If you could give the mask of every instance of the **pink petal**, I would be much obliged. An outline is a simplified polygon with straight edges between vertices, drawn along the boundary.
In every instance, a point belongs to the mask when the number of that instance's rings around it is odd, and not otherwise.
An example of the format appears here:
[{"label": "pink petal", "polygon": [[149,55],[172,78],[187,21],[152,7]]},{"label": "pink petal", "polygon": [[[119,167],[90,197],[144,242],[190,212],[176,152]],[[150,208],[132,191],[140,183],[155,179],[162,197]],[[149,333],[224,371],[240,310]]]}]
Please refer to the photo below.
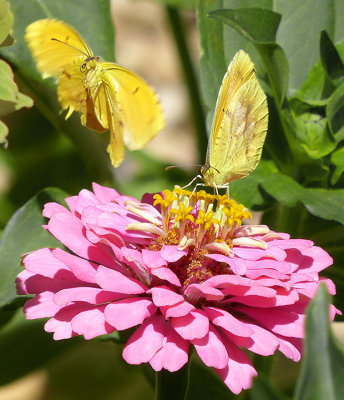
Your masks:
[{"label": "pink petal", "polygon": [[75,305],[71,305],[63,308],[55,314],[55,316],[47,321],[44,327],[45,331],[50,333],[54,332],[53,336],[54,340],[58,340],[70,338],[76,335],[76,332],[73,331],[71,324],[71,320],[77,315],[81,312],[89,309],[89,306],[82,304]]},{"label": "pink petal", "polygon": [[192,342],[198,354],[201,359],[207,366],[221,369],[225,368],[228,362],[228,355],[225,347],[220,336],[216,330],[210,325],[208,334],[204,337],[200,339],[194,339]]},{"label": "pink petal", "polygon": [[121,197],[121,196],[115,189],[102,186],[96,183],[92,183],[92,187],[95,194],[99,201],[103,203],[108,203]]},{"label": "pink petal", "polygon": [[333,260],[326,251],[319,247],[315,246],[313,247],[302,251],[303,256],[304,256],[302,264],[300,267],[300,270],[305,273],[306,272],[319,272],[333,264]]},{"label": "pink petal", "polygon": [[116,300],[123,298],[122,294],[106,291],[102,289],[93,287],[77,287],[75,288],[65,289],[60,291],[56,293],[53,299],[54,303],[58,305],[65,306],[71,303],[79,301],[88,303],[93,304],[98,304]]},{"label": "pink petal", "polygon": [[292,312],[270,308],[264,309],[265,308],[260,309],[252,307],[239,306],[234,308],[248,315],[257,321],[267,329],[284,336],[290,337],[303,338],[304,336],[304,322],[305,316]]},{"label": "pink petal", "polygon": [[155,287],[147,291],[148,294],[149,292],[152,296],[153,301],[155,305],[159,307],[162,306],[169,306],[174,305],[183,301],[184,301],[184,297],[176,293],[172,290],[169,288],[165,286],[161,286],[159,287]]},{"label": "pink petal", "polygon": [[57,203],[53,202],[50,202],[45,204],[43,210],[42,215],[47,218],[51,218],[52,215],[56,213],[68,213],[69,211],[63,206]]},{"label": "pink petal", "polygon": [[158,268],[167,265],[167,261],[162,258],[159,251],[155,251],[143,249],[142,252],[143,263],[148,267],[151,268]]},{"label": "pink petal", "polygon": [[219,290],[209,286],[208,285],[206,280],[206,283],[198,284],[192,284],[188,286],[184,292],[188,299],[194,302],[198,300],[203,298],[209,301],[215,300],[220,300],[224,297],[223,293]]},{"label": "pink petal", "polygon": [[23,260],[23,263],[27,271],[34,273],[39,274],[46,277],[59,279],[59,275],[65,280],[75,280],[76,277],[74,276],[64,263],[55,258],[52,253],[52,250],[48,248],[44,248],[35,251],[26,255]]},{"label": "pink petal", "polygon": [[246,324],[248,329],[250,329],[252,333],[249,337],[238,336],[233,334],[227,330],[224,330],[223,332],[229,340],[238,346],[248,349],[253,352],[265,356],[269,356],[273,354],[278,347],[280,342],[276,336],[267,330],[264,329],[257,325],[253,324],[247,322]]},{"label": "pink petal", "polygon": [[178,334],[184,339],[188,340],[192,340],[198,338],[203,338],[208,333],[209,329],[209,321],[204,312],[200,310],[193,310],[188,315],[181,317],[176,317],[172,319],[171,324]]},{"label": "pink petal", "polygon": [[[38,294],[46,291],[55,292],[67,288],[78,286],[81,284],[79,280],[72,281],[49,278],[36,274],[34,274],[28,271],[24,270],[17,276],[16,283],[18,290],[18,294]],[[63,276],[60,277],[63,278]]]},{"label": "pink petal", "polygon": [[283,353],[286,357],[291,359],[295,362],[296,362],[300,361],[302,354],[302,341],[301,339],[293,338],[286,338],[279,336],[278,336],[280,344],[279,345],[279,351]]},{"label": "pink petal", "polygon": [[258,375],[247,356],[238,348],[234,345],[227,341],[226,342],[226,351],[228,354],[228,363],[226,367],[222,369],[214,369],[227,386],[234,394],[238,394],[244,389],[249,389],[252,385],[254,377]]},{"label": "pink petal", "polygon": [[108,334],[115,330],[111,325],[107,324],[104,318],[104,306],[98,306],[98,307],[83,311],[77,314],[71,321],[71,326],[74,332],[80,335],[83,335],[86,340],[89,340],[101,335]]},{"label": "pink petal", "polygon": [[179,251],[178,246],[170,245],[164,245],[161,250],[161,257],[169,263],[178,261],[179,259],[188,254],[188,250],[180,250]]},{"label": "pink petal", "polygon": [[176,274],[168,268],[160,267],[162,268],[155,268],[151,270],[151,274],[157,277],[162,280],[164,280],[178,287],[182,286],[181,285],[180,281]]},{"label": "pink petal", "polygon": [[153,315],[157,308],[150,299],[141,297],[136,298],[129,298],[118,301],[107,305],[104,313],[105,319],[109,324],[113,326],[118,330],[124,330],[140,324],[147,318]]},{"label": "pink petal", "polygon": [[125,276],[121,273],[103,266],[99,266],[96,274],[96,278],[97,284],[105,290],[119,293],[128,294],[137,294],[144,293],[147,288],[140,282],[134,279]]},{"label": "pink petal", "polygon": [[156,353],[150,361],[151,366],[155,371],[159,371],[164,368],[171,372],[175,372],[181,368],[187,363],[188,359],[188,353],[189,343],[181,338],[173,329],[169,329],[164,343],[162,348]]},{"label": "pink petal", "polygon": [[253,333],[253,331],[246,322],[243,322],[236,318],[228,312],[218,308],[214,307],[203,307],[208,317],[211,321],[214,324],[221,327],[234,335],[244,337],[250,337]]},{"label": "pink petal", "polygon": [[130,364],[139,364],[150,361],[153,358],[157,351],[161,349],[164,343],[165,335],[165,322],[162,316],[154,315],[145,321],[130,338],[123,350],[122,357]]},{"label": "pink petal", "polygon": [[24,313],[27,319],[35,319],[39,318],[52,317],[62,308],[54,303],[53,304],[53,299],[54,293],[50,292],[43,292],[37,295],[32,299],[28,300],[25,304],[24,309]]},{"label": "pink petal", "polygon": [[57,248],[53,250],[52,249],[52,253],[56,259],[60,261],[66,265],[76,277],[82,281],[90,283],[95,283],[95,276],[98,265],[82,258],[78,257],[66,252],[61,249]]},{"label": "pink petal", "polygon": [[79,218],[76,217],[71,214],[63,213],[55,214],[48,224],[48,231],[54,236],[63,244],[80,257],[94,261],[104,265],[111,266],[116,265],[116,263],[111,256],[110,253],[105,251],[105,249],[100,246],[96,246],[87,240],[83,232],[84,228]]},{"label": "pink petal", "polygon": [[172,306],[160,306],[160,310],[165,317],[167,319],[171,317],[179,317],[187,315],[191,311],[195,309],[195,307],[191,304],[185,301],[182,302]]},{"label": "pink petal", "polygon": [[223,262],[229,265],[234,274],[242,275],[245,273],[246,269],[246,260],[235,258],[230,257],[220,254],[206,254],[205,257],[210,258],[214,260],[219,262]]}]

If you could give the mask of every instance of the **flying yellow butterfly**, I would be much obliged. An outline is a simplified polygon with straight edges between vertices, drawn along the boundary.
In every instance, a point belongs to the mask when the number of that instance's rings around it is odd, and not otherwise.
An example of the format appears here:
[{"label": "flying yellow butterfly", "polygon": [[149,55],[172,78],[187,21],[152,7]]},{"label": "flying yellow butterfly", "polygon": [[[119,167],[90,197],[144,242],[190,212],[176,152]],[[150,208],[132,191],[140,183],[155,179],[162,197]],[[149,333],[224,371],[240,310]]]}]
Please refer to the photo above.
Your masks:
[{"label": "flying yellow butterfly", "polygon": [[210,138],[208,145],[206,162],[201,171],[205,184],[217,188],[228,187],[229,182],[249,175],[256,167],[260,159],[268,127],[268,111],[267,98],[258,81],[253,63],[249,57],[244,51],[240,50],[236,54],[231,62],[225,75],[218,95]]},{"label": "flying yellow butterfly", "polygon": [[110,131],[110,143],[107,149],[110,155],[112,164],[116,167],[122,162],[124,155],[124,144],[131,150],[142,149],[164,126],[165,122],[159,102],[154,92],[146,82],[129,70],[115,63],[101,61],[100,57],[96,57],[77,32],[64,22],[52,19],[43,19],[30,24],[26,29],[26,40],[43,78],[54,77],[58,79],[58,98],[64,111],[68,109],[66,119],[75,111],[81,112],[81,120],[82,124],[99,132]]}]

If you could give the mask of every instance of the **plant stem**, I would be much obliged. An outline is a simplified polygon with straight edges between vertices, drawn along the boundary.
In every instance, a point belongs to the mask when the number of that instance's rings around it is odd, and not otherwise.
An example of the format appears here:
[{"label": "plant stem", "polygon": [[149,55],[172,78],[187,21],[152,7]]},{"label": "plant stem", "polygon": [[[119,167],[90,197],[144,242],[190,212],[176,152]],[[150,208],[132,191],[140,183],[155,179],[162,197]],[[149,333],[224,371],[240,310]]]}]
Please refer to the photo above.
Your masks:
[{"label": "plant stem", "polygon": [[167,15],[175,41],[179,55],[179,57],[183,71],[185,80],[188,90],[190,100],[192,117],[196,131],[198,152],[201,161],[205,160],[206,155],[207,143],[208,142],[206,130],[205,117],[203,106],[200,96],[199,87],[194,68],[190,55],[186,40],[186,35],[179,10],[170,6],[166,6]]},{"label": "plant stem", "polygon": [[189,382],[190,360],[183,368],[175,372],[170,372],[164,369],[156,373],[156,393],[155,400],[185,400],[187,395],[188,388]]}]

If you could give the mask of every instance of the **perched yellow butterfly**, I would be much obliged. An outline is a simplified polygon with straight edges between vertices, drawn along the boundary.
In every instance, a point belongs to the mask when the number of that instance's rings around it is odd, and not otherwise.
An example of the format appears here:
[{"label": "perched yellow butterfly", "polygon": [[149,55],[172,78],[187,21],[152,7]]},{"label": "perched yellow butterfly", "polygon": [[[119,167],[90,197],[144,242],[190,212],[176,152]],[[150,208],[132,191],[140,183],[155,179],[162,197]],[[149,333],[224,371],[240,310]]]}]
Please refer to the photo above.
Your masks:
[{"label": "perched yellow butterfly", "polygon": [[205,184],[217,188],[227,187],[229,182],[249,175],[256,167],[260,159],[268,125],[268,113],[267,98],[261,87],[257,78],[253,62],[244,51],[240,50],[236,54],[231,62],[225,75],[218,95],[212,127],[211,134],[208,145],[206,162],[201,170]]},{"label": "perched yellow butterfly", "polygon": [[66,119],[75,111],[82,112],[81,119],[82,124],[99,132],[110,131],[110,143],[107,149],[110,155],[112,164],[116,167],[122,162],[124,155],[124,144],[131,150],[141,149],[148,142],[162,129],[165,123],[159,102],[154,92],[146,82],[129,70],[115,63],[101,61],[100,57],[96,57],[77,32],[64,22],[52,19],[43,19],[30,24],[26,29],[26,40],[43,78],[54,77],[58,79],[58,98],[63,110],[68,109]]}]

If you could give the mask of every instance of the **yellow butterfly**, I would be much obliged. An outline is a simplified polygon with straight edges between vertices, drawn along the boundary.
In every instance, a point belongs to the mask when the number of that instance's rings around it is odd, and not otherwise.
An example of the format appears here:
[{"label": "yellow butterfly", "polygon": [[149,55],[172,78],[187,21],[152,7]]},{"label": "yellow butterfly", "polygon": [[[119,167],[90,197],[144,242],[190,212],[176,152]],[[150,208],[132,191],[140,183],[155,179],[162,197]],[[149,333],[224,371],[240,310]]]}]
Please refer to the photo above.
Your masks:
[{"label": "yellow butterfly", "polygon": [[217,188],[228,187],[229,182],[249,175],[256,167],[260,159],[268,127],[268,111],[267,98],[261,87],[257,78],[253,62],[244,51],[240,50],[236,54],[231,62],[225,75],[218,95],[210,138],[208,145],[206,162],[201,171],[205,184]]},{"label": "yellow butterfly", "polygon": [[64,22],[52,19],[43,19],[30,24],[26,29],[26,40],[43,78],[54,77],[58,79],[58,98],[63,110],[68,109],[66,119],[75,111],[82,112],[81,119],[82,124],[99,132],[110,131],[110,143],[107,149],[110,155],[112,164],[116,167],[122,162],[124,155],[124,143],[131,150],[142,149],[164,126],[165,122],[159,102],[154,92],[146,82],[129,70],[115,63],[101,61],[100,57],[96,57],[77,32]]}]

